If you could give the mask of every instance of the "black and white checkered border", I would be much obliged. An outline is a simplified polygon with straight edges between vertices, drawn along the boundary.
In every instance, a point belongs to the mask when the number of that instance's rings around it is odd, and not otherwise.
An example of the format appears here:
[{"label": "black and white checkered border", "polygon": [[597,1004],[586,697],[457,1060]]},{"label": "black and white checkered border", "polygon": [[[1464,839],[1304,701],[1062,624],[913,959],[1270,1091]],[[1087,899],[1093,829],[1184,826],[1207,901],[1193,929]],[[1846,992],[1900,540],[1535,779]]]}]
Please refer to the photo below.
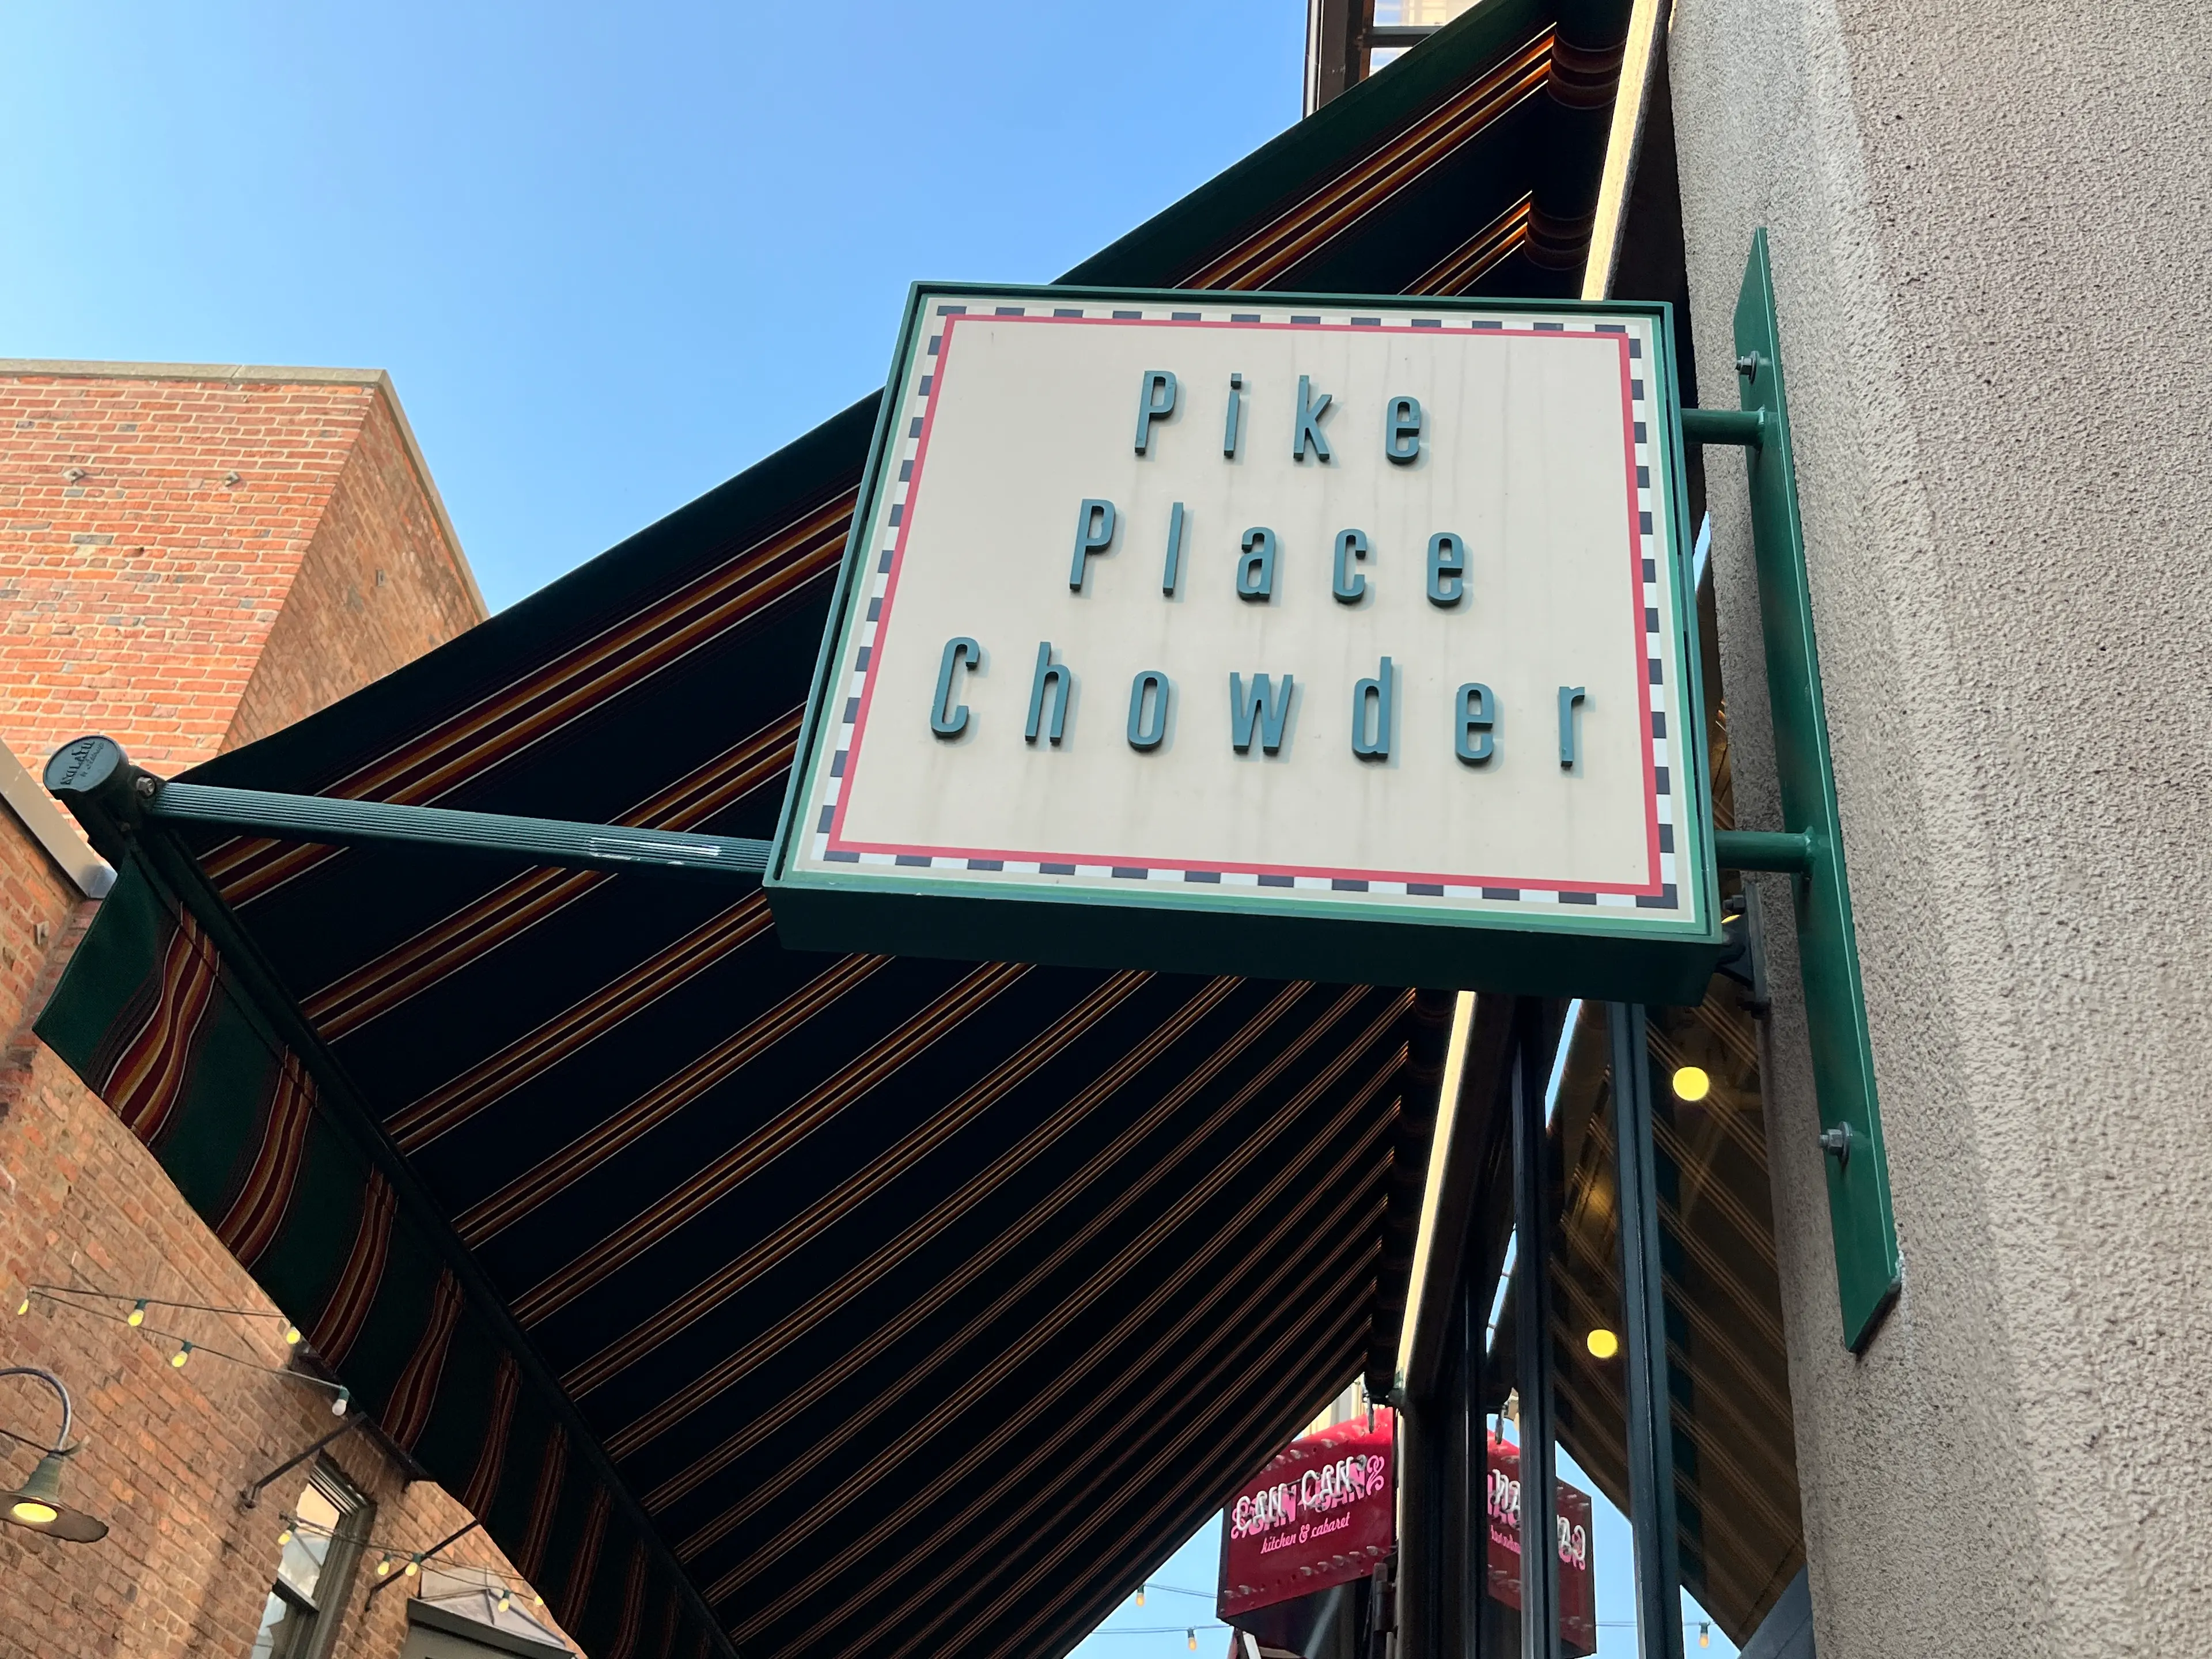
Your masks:
[{"label": "black and white checkered border", "polygon": [[[896,442],[896,467],[870,530],[875,556],[866,575],[866,607],[854,635],[835,751],[817,797],[812,853],[817,860],[870,867],[896,867],[1298,891],[1344,892],[1451,901],[1674,910],[1680,908],[1669,727],[1673,689],[1664,682],[1663,632],[1668,604],[1661,576],[1671,529],[1651,480],[1661,459],[1653,428],[1658,416],[1642,340],[1623,324],[1465,313],[1425,317],[1417,312],[1253,312],[1230,304],[1198,310],[1171,307],[983,303],[938,302],[931,307],[926,346],[909,373],[903,431]],[[1649,738],[1656,786],[1662,891],[1653,896],[1255,873],[1222,869],[1164,868],[830,850],[827,842],[854,734],[944,337],[943,318],[975,315],[1189,322],[1220,322],[1462,331],[1510,328],[1568,333],[1628,335],[1633,447],[1641,540],[1644,629],[1651,711]]]}]

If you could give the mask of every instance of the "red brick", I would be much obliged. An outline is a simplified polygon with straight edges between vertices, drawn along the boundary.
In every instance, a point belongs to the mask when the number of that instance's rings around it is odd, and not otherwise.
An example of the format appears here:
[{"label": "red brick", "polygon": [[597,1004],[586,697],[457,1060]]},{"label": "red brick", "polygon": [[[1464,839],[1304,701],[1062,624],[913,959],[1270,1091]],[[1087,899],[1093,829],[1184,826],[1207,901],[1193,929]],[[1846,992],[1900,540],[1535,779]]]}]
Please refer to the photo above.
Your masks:
[{"label": "red brick", "polygon": [[[295,720],[447,640],[482,617],[481,603],[380,386],[262,380],[217,383],[0,374],[0,738],[34,771],[58,744],[87,729],[111,732],[143,763],[172,772]],[[151,1154],[32,1034],[30,1026],[97,905],[82,899],[12,815],[0,809],[0,1285],[6,1363],[51,1367],[73,1389],[83,1451],[72,1461],[64,1492],[112,1528],[101,1545],[74,1547],[0,1526],[0,1656],[62,1659],[245,1654],[275,1570],[289,1477],[252,1511],[237,1507],[240,1489],[336,1426],[322,1391],[204,1353],[179,1371],[157,1330],[280,1366],[287,1354],[276,1309],[171,1185]],[[356,1430],[331,1454],[375,1504],[374,1539],[422,1549],[463,1525],[466,1513],[434,1483],[412,1483],[374,1435]],[[66,1283],[254,1311],[258,1317],[155,1310],[142,1331],[42,1302],[14,1316],[27,1285]],[[338,1597],[341,1659],[389,1659],[404,1641],[406,1588],[394,1587],[362,1611],[374,1555]],[[48,1432],[53,1409],[43,1389],[0,1380],[0,1423],[23,1433]],[[445,1559],[510,1575],[496,1547],[474,1533]],[[28,1474],[28,1453],[0,1449],[0,1486]],[[127,422],[137,428],[127,446],[93,441]],[[61,470],[90,468],[82,493],[64,488]]]}]

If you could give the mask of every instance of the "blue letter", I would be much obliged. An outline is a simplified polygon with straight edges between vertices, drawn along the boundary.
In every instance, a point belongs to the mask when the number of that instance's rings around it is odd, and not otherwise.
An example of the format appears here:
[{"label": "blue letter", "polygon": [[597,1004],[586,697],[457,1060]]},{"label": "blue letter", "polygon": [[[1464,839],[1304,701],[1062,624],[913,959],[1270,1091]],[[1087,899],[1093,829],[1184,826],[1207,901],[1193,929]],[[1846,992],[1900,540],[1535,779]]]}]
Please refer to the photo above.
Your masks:
[{"label": "blue letter", "polygon": [[1224,437],[1223,451],[1224,457],[1234,459],[1240,437],[1242,377],[1241,373],[1232,373]]},{"label": "blue letter", "polygon": [[960,636],[950,640],[944,647],[931,710],[930,729],[940,738],[957,737],[966,728],[970,713],[964,703],[947,708],[952,695],[955,672],[964,661],[979,668],[983,659],[981,647],[973,638]]},{"label": "blue letter", "polygon": [[1171,371],[1147,370],[1141,377],[1135,434],[1134,451],[1139,455],[1147,453],[1152,421],[1171,416],[1177,403],[1177,379]]},{"label": "blue letter", "polygon": [[1036,659],[1024,733],[1025,741],[1035,744],[1039,735],[1045,698],[1048,689],[1055,692],[1054,710],[1048,735],[1049,743],[1057,746],[1063,739],[1068,704],[1073,690],[1072,672],[1064,665],[1053,665],[1051,643],[1041,641]]},{"label": "blue letter", "polygon": [[1558,707],[1559,727],[1559,763],[1563,769],[1573,769],[1578,761],[1575,710],[1585,699],[1585,689],[1577,687],[1560,687],[1558,692]]},{"label": "blue letter", "polygon": [[1367,584],[1365,574],[1351,571],[1351,562],[1365,559],[1370,550],[1367,539],[1361,531],[1347,528],[1336,537],[1333,570],[1332,592],[1334,599],[1343,604],[1356,604],[1365,593]]},{"label": "blue letter", "polygon": [[1437,532],[1429,538],[1427,555],[1427,598],[1431,603],[1442,608],[1456,603],[1463,596],[1464,586],[1462,576],[1467,564],[1461,539],[1451,532]]},{"label": "blue letter", "polygon": [[[1127,741],[1133,749],[1145,752],[1158,747],[1165,734],[1169,712],[1170,683],[1167,676],[1160,671],[1144,671],[1133,677],[1127,727]],[[1150,721],[1146,720],[1146,708],[1148,692],[1152,696]]]},{"label": "blue letter", "polygon": [[1280,749],[1291,700],[1293,677],[1286,673],[1276,683],[1265,674],[1255,675],[1248,689],[1238,674],[1231,672],[1230,685],[1233,750],[1240,753],[1248,752],[1252,742],[1256,717],[1263,751],[1272,755]]},{"label": "blue letter", "polygon": [[1493,728],[1495,717],[1495,698],[1490,688],[1480,683],[1468,683],[1458,688],[1455,751],[1461,761],[1477,765],[1490,761],[1494,752]]},{"label": "blue letter", "polygon": [[1273,583],[1275,542],[1272,531],[1264,527],[1253,527],[1246,532],[1242,540],[1245,556],[1239,563],[1236,587],[1238,598],[1249,601],[1271,601]]},{"label": "blue letter", "polygon": [[1331,402],[1331,395],[1325,392],[1314,398],[1310,396],[1310,376],[1299,376],[1292,453],[1294,460],[1304,460],[1310,443],[1317,459],[1329,462],[1333,454],[1323,434],[1320,431],[1319,422]]},{"label": "blue letter", "polygon": [[[1352,702],[1352,752],[1363,759],[1386,758],[1390,752],[1394,677],[1391,659],[1382,657],[1377,678],[1362,679],[1356,683]],[[1370,739],[1368,714],[1371,707],[1375,712],[1374,736]]]},{"label": "blue letter", "polygon": [[1172,504],[1162,590],[1164,595],[1174,596],[1179,580],[1180,562],[1184,529],[1185,512],[1183,504],[1178,501]]},{"label": "blue letter", "polygon": [[1386,456],[1390,462],[1401,465],[1409,464],[1417,459],[1420,451],[1423,416],[1419,400],[1410,397],[1400,397],[1390,400],[1386,409]]},{"label": "blue letter", "polygon": [[1078,525],[1070,570],[1070,588],[1079,592],[1083,588],[1089,555],[1107,550],[1113,538],[1116,523],[1115,508],[1109,500],[1085,499],[1079,507]]}]

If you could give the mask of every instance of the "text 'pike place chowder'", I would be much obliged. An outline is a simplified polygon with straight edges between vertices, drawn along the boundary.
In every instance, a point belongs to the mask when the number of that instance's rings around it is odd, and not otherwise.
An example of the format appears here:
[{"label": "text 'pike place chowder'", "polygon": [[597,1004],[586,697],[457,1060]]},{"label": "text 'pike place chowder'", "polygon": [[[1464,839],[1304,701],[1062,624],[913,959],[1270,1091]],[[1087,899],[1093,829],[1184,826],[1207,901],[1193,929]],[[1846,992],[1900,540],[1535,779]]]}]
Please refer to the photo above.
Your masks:
[{"label": "text 'pike place chowder'", "polygon": [[[1237,752],[1281,753],[1297,678],[1295,665],[1268,665],[1227,672],[1230,747]],[[1086,496],[1075,503],[1066,582],[1077,596],[1092,590],[1094,561],[1110,553],[1132,551],[1146,538],[1114,500]],[[1021,738],[1027,744],[1062,744],[1068,734],[1077,665],[1060,659],[1051,641],[1037,642]],[[1394,744],[1397,678],[1390,654],[1351,688],[1350,752],[1364,760],[1387,761]],[[1235,596],[1246,605],[1272,605],[1299,550],[1286,550],[1274,528],[1257,524],[1243,528],[1228,562]],[[1292,461],[1321,468],[1333,462],[1332,429],[1340,441],[1352,441],[1328,393],[1304,374],[1297,380],[1287,438]],[[960,697],[964,675],[984,663],[985,647],[977,638],[962,634],[943,643],[929,713],[930,729],[940,740],[957,739],[969,731],[972,714]],[[1488,684],[1467,680],[1454,693],[1450,727],[1455,757],[1468,766],[1481,767],[1496,755],[1498,696]],[[1147,667],[1133,675],[1127,693],[1125,737],[1131,750],[1156,751],[1167,734],[1178,687],[1165,670]],[[1326,559],[1330,598],[1340,606],[1359,606],[1382,576],[1376,548],[1364,529],[1350,526],[1335,531]],[[1449,612],[1470,600],[1467,541],[1451,528],[1428,533],[1419,568],[1427,604]],[[1188,389],[1171,368],[1144,370],[1136,388],[1133,453],[1140,459],[1156,456],[1164,440],[1163,423],[1186,410]],[[1385,398],[1373,439],[1393,467],[1411,467],[1431,442],[1422,402],[1410,394]],[[1173,502],[1158,539],[1160,594],[1170,602],[1194,570],[1216,561],[1188,558],[1188,514],[1182,501]],[[1243,373],[1231,373],[1221,394],[1220,457],[1234,464],[1247,437],[1247,391]],[[1557,688],[1554,709],[1559,765],[1571,771],[1578,761],[1577,714],[1588,695],[1583,685]]]}]

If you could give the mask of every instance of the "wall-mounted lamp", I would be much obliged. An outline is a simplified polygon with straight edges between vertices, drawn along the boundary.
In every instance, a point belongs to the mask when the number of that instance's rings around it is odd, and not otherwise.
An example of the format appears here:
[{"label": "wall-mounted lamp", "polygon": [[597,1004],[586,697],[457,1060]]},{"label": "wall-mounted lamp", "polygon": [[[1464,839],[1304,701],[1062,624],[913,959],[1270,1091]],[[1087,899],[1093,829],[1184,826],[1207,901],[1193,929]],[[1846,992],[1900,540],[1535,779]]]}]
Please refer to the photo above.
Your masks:
[{"label": "wall-mounted lamp", "polygon": [[62,1402],[62,1425],[55,1443],[40,1458],[30,1477],[15,1492],[0,1494],[0,1521],[72,1542],[90,1543],[104,1539],[109,1529],[106,1523],[63,1503],[59,1494],[64,1462],[76,1449],[68,1444],[73,1414],[68,1389],[52,1372],[33,1367],[0,1367],[0,1376],[26,1376],[38,1378],[53,1389]]}]

